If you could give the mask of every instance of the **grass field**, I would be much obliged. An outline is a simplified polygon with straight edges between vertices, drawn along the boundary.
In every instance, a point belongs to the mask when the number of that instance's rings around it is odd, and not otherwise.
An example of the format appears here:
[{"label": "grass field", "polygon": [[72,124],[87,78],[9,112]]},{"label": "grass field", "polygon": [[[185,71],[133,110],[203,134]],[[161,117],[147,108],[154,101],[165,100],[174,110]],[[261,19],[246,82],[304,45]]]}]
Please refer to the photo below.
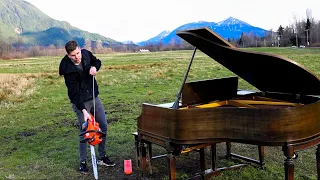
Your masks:
[{"label": "grass field", "polygon": [[[68,99],[63,79],[58,74],[58,67],[61,57],[41,57],[18,60],[0,60],[0,107],[1,111],[0,118],[0,179],[94,179],[92,173],[87,176],[80,175],[77,171],[78,165],[78,136],[77,121]],[[170,102],[174,101],[183,79],[192,51],[170,51],[166,52],[116,54],[100,54],[96,56],[102,60],[103,65],[97,76],[101,99],[106,111],[109,123],[107,150],[108,155],[117,163],[116,167],[110,168],[99,168],[100,179],[138,179],[140,173],[137,168],[133,167],[133,176],[123,176],[123,159],[132,159],[135,165],[135,152],[132,132],[136,131],[136,122],[141,110],[141,104],[145,102],[155,104]],[[284,179],[284,157],[280,147],[266,147],[265,165],[266,169],[262,170],[252,166],[248,166],[239,170],[225,172],[220,176],[213,179]],[[320,77],[320,49],[257,48],[247,50],[277,54],[292,59],[310,70]],[[202,80],[235,75],[201,52],[197,52],[188,77],[188,81]],[[299,158],[295,160],[295,179],[317,179],[316,172],[315,148],[299,152]],[[177,179],[185,179],[199,170],[198,163],[198,155],[194,153],[180,155],[177,162]],[[154,175],[147,175],[151,179],[167,179],[166,159],[158,159],[153,161],[154,169]],[[255,146],[239,144],[235,144],[234,149],[244,155],[258,157],[257,151]],[[225,152],[224,146],[218,145],[218,166],[229,165],[236,162],[223,160],[222,156]],[[240,79],[239,86],[243,89],[255,89],[249,84]],[[165,152],[162,148],[155,147],[154,154]]]}]

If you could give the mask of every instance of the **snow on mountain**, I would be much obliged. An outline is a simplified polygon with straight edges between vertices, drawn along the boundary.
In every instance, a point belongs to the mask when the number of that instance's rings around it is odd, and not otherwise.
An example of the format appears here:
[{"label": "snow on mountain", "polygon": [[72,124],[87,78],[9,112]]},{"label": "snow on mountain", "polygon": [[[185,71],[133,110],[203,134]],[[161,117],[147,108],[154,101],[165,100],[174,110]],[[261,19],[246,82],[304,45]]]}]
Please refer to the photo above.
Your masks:
[{"label": "snow on mountain", "polygon": [[172,32],[170,30],[166,30],[162,32],[157,36],[161,38],[162,38],[166,36]]},{"label": "snow on mountain", "polygon": [[251,26],[251,25],[245,22],[232,17],[230,17],[217,23],[218,26],[227,26],[238,25],[236,24],[242,25]]},{"label": "snow on mountain", "polygon": [[162,41],[163,38],[167,36],[172,32],[168,30],[165,30],[163,31],[156,36],[145,41],[140,42],[136,43],[140,46],[143,46],[147,44],[148,43],[156,44]]}]

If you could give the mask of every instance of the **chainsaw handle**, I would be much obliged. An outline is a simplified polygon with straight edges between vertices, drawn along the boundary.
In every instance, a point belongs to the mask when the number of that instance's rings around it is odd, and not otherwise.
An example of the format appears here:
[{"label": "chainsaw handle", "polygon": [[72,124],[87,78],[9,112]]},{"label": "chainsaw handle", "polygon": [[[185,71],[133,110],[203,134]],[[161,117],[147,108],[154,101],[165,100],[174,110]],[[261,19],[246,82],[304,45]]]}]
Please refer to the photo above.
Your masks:
[{"label": "chainsaw handle", "polygon": [[78,135],[81,136],[82,136],[87,133],[92,132],[100,133],[101,135],[101,137],[103,137],[107,135],[103,132],[94,130],[88,130],[83,132],[82,132]]}]

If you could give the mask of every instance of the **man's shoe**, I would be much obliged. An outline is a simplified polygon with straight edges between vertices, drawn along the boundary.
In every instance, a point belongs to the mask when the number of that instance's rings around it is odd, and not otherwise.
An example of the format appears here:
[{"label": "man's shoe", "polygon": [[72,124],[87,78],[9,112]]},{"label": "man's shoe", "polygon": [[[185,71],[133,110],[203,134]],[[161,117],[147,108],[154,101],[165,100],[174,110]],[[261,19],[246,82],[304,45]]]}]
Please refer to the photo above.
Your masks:
[{"label": "man's shoe", "polygon": [[87,166],[87,163],[84,161],[83,160],[80,164],[79,171],[80,173],[85,174],[89,174]]},{"label": "man's shoe", "polygon": [[103,157],[98,159],[97,164],[100,165],[112,167],[115,166],[115,163],[109,159],[110,158],[106,155]]}]

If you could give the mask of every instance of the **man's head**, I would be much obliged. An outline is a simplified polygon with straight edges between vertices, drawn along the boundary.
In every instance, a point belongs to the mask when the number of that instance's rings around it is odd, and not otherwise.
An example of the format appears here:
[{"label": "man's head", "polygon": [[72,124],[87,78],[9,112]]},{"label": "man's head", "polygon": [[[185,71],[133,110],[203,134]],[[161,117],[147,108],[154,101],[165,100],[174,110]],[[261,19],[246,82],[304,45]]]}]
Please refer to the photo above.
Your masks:
[{"label": "man's head", "polygon": [[81,57],[82,59],[81,50],[76,41],[72,40],[68,42],[67,42],[65,46],[66,51],[68,56],[71,60],[73,63],[77,65],[81,63]]}]

